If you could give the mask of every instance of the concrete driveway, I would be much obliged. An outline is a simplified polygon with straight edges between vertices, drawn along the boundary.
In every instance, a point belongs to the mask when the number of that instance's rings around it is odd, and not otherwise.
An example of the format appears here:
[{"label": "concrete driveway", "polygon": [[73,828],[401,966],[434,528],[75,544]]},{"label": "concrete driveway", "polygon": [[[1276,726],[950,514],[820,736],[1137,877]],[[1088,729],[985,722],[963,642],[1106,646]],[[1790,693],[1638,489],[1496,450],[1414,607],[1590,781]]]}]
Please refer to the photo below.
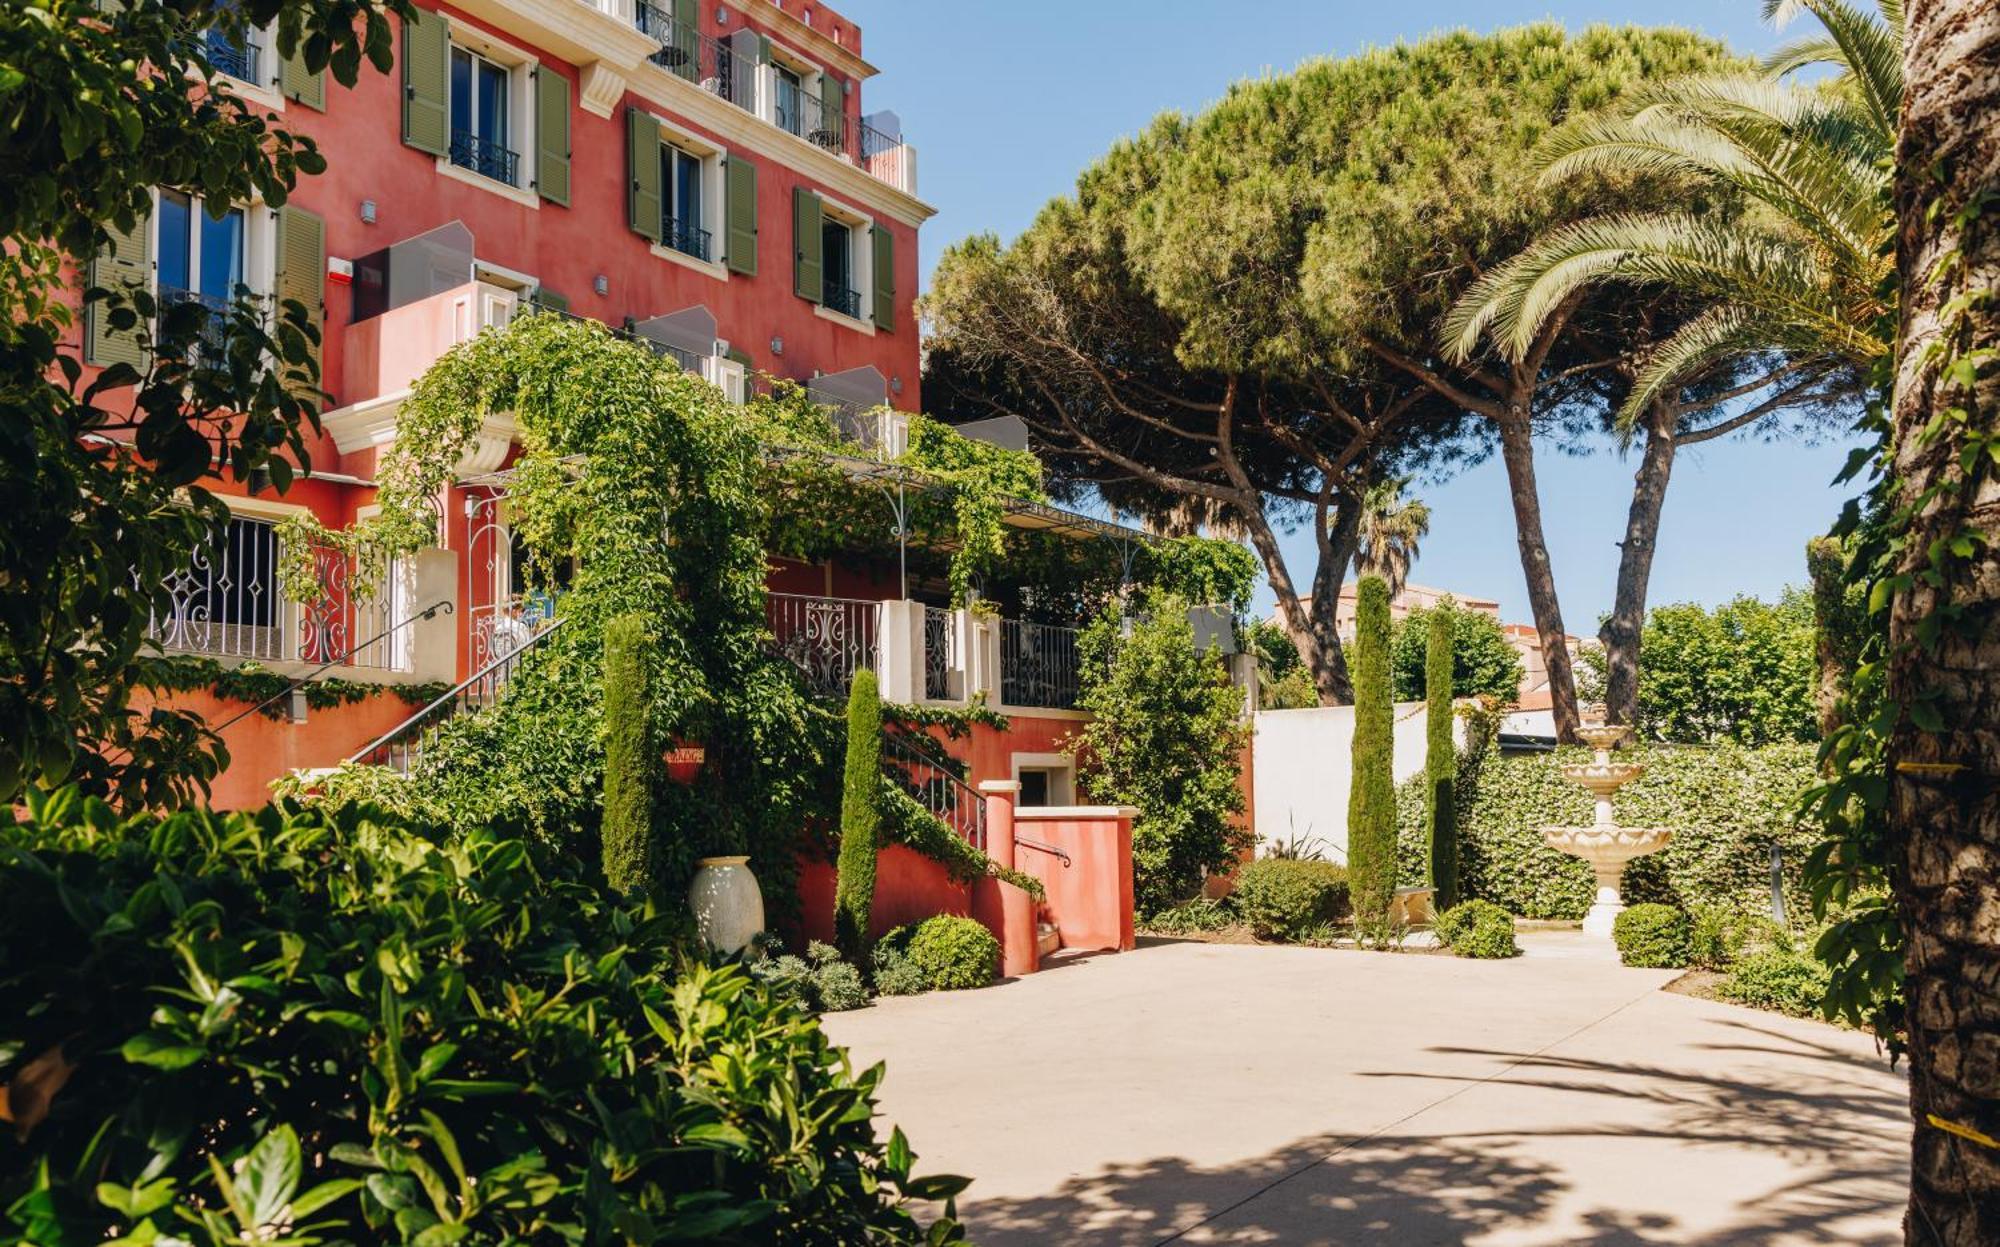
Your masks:
[{"label": "concrete driveway", "polygon": [[1906,1170],[1906,1089],[1863,1035],[1657,990],[1674,975],[1567,956],[1558,941],[1542,955],[1501,962],[1280,947],[1156,943],[1129,954],[1092,956],[985,990],[896,999],[824,1020],[859,1063],[888,1060],[884,1112],[907,1131],[925,1172],[956,1172],[976,1178],[960,1205],[976,1242],[1131,1245],[1160,1243],[1897,1244]]}]

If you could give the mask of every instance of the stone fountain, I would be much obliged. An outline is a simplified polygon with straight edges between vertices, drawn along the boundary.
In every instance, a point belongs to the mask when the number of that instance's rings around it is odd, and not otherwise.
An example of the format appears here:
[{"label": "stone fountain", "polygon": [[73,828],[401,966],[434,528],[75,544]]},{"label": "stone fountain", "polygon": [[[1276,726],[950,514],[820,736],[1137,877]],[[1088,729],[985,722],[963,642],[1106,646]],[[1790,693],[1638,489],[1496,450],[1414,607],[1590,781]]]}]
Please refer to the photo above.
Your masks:
[{"label": "stone fountain", "polygon": [[1617,826],[1612,819],[1612,794],[1645,771],[1643,763],[1611,761],[1610,752],[1622,742],[1629,729],[1619,725],[1590,725],[1579,728],[1579,735],[1595,752],[1594,762],[1561,766],[1563,778],[1588,788],[1595,796],[1595,822],[1587,827],[1544,827],[1543,834],[1548,845],[1589,862],[1596,878],[1596,897],[1582,924],[1585,933],[1609,939],[1617,915],[1625,907],[1618,890],[1624,869],[1631,860],[1661,850],[1673,835],[1668,828],[1635,829]]}]

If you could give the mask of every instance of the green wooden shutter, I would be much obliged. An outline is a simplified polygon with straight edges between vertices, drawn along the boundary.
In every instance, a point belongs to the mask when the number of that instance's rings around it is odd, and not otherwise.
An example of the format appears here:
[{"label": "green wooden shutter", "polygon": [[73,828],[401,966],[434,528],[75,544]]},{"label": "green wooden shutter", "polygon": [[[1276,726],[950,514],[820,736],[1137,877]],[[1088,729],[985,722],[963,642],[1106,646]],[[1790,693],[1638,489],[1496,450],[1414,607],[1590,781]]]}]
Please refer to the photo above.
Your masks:
[{"label": "green wooden shutter", "polygon": [[755,164],[739,155],[731,155],[726,159],[725,176],[725,261],[730,271],[753,276],[758,273],[758,176]]},{"label": "green wooden shutter", "polygon": [[628,108],[628,157],[630,188],[628,200],[629,223],[632,229],[655,243],[661,242],[663,189],[658,121],[641,108]]},{"label": "green wooden shutter", "polygon": [[568,314],[570,306],[569,301],[566,297],[545,287],[538,287],[532,301],[537,306],[548,311]]},{"label": "green wooden shutter", "polygon": [[838,151],[846,151],[845,110],[845,88],[843,83],[829,75],[823,74],[820,81],[821,128],[825,135],[824,144]]},{"label": "green wooden shutter", "polygon": [[314,73],[306,69],[301,49],[292,56],[282,58],[280,65],[279,86],[282,94],[291,100],[321,111],[325,110],[325,71]]},{"label": "green wooden shutter", "polygon": [[[129,233],[120,231],[114,223],[105,225],[111,236],[109,245],[92,259],[87,277],[88,285],[119,290],[129,298],[131,291],[146,288],[151,278],[150,217],[141,215]],[[143,370],[145,354],[135,332],[115,332],[108,323],[108,309],[102,302],[92,301],[85,309],[85,360],[98,366],[124,363]]]},{"label": "green wooden shutter", "polygon": [[[313,326],[324,330],[325,230],[323,219],[310,211],[288,204],[276,211],[277,251],[274,291],[280,310],[286,301],[297,301],[307,308]],[[322,352],[316,349],[313,354],[316,367]]]},{"label": "green wooden shutter", "polygon": [[689,81],[698,81],[700,68],[697,33],[699,8],[697,0],[672,0],[672,28],[663,44],[675,53],[667,65],[671,71]]},{"label": "green wooden shutter", "polygon": [[450,125],[448,94],[450,49],[449,22],[442,14],[419,9],[403,26],[403,143],[436,156],[445,156],[450,148]]},{"label": "green wooden shutter", "polygon": [[571,164],[570,85],[566,77],[541,64],[534,72],[536,103],[536,135],[537,147],[535,188],[543,199],[564,206],[570,205]]},{"label": "green wooden shutter", "polygon": [[795,292],[817,304],[823,302],[822,221],[822,207],[820,197],[805,188],[794,188],[795,257]]},{"label": "green wooden shutter", "polygon": [[872,320],[878,328],[887,331],[894,329],[894,303],[896,290],[894,270],[894,239],[888,228],[880,224],[871,226],[873,283],[873,297]]}]

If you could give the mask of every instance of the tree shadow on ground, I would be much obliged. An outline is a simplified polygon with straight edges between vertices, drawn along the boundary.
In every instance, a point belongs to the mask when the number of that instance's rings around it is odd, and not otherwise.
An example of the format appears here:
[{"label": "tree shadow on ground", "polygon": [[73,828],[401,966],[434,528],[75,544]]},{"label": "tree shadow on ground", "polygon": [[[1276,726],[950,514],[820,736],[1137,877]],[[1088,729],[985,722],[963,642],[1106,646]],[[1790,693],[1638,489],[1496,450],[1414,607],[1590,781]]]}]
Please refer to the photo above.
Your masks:
[{"label": "tree shadow on ground", "polygon": [[[1359,1076],[1537,1088],[1565,1097],[1588,1096],[1596,1110],[1576,1109],[1574,1126],[1481,1129],[1431,1137],[1415,1122],[1400,1132],[1357,1140],[1335,1136],[1305,1139],[1261,1157],[1209,1169],[1172,1157],[1114,1166],[1036,1198],[978,1200],[976,1183],[965,1209],[975,1240],[987,1244],[1067,1243],[1122,1247],[1168,1243],[1451,1244],[1499,1233],[1508,1242],[1561,1242],[1603,1247],[1900,1241],[1892,1229],[1907,1191],[1899,1143],[1908,1123],[1906,1098],[1861,1073],[1871,1065],[1832,1046],[1746,1023],[1723,1023],[1742,1034],[1743,1042],[1700,1045],[1717,1055],[1714,1068],[1697,1069],[1443,1046],[1431,1051],[1481,1057],[1504,1068],[1487,1079],[1381,1070]],[[1545,1154],[1555,1139],[1660,1140],[1661,1183],[1677,1182],[1673,1160],[1692,1148],[1781,1157],[1797,1177],[1699,1219],[1725,1228],[1705,1230],[1660,1212],[1611,1207]],[[1824,1078],[1801,1083],[1798,1070],[1757,1065],[1765,1055],[1824,1064]],[[1681,1197],[1699,1202],[1704,1192],[1694,1188]],[[1561,1202],[1560,1224],[1547,1224]]]}]

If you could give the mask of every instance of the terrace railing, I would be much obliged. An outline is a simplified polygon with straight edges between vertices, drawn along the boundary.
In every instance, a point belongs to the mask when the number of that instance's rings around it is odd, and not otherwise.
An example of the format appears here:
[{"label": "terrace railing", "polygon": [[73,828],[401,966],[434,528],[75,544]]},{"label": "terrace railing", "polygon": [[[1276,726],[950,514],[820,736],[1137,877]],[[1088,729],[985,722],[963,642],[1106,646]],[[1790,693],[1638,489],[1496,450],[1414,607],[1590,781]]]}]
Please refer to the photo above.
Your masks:
[{"label": "terrace railing", "polygon": [[654,37],[661,47],[651,58],[654,63],[747,111],[756,111],[757,62],[739,54],[729,42],[701,34],[698,30],[675,21],[669,12],[641,0],[634,7],[634,21],[638,29]]},{"label": "terrace railing", "polygon": [[521,664],[562,626],[565,620],[558,616],[516,648],[506,648],[477,672],[348,758],[348,763],[386,766],[400,773],[408,774],[446,723],[464,714],[474,713],[497,703]]},{"label": "terrace railing", "polygon": [[1075,709],[1079,692],[1078,629],[1014,620],[1000,621],[1001,702],[1008,705],[1056,709]]},{"label": "terrace railing", "polygon": [[774,593],[767,595],[767,616],[778,653],[796,665],[813,691],[829,695],[844,695],[857,669],[876,667],[882,604],[874,601]]},{"label": "terrace railing", "polygon": [[948,700],[953,696],[952,677],[958,668],[956,613],[950,610],[925,606],[923,622],[923,649],[924,695],[929,700]]},{"label": "terrace railing", "polygon": [[952,759],[939,743],[924,735],[891,729],[884,733],[882,760],[884,770],[923,807],[972,846],[983,851],[988,843],[984,800],[964,779],[964,764]]}]

